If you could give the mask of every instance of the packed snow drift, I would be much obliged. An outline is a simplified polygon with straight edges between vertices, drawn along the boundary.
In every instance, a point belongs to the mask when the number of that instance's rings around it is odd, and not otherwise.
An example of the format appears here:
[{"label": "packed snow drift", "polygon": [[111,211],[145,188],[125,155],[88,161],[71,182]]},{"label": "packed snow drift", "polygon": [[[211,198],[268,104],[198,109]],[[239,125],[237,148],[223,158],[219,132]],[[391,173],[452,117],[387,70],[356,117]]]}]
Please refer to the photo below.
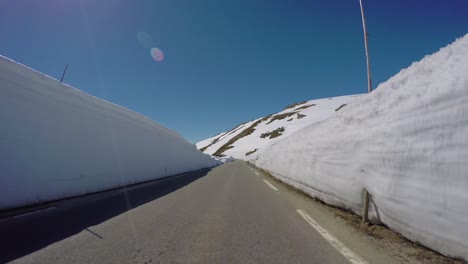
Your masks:
[{"label": "packed snow drift", "polygon": [[7,209],[67,197],[90,193],[213,166],[219,163],[207,155],[202,153],[178,134],[137,113],[94,97],[6,58],[0,57],[0,209]]},{"label": "packed snow drift", "polygon": [[295,132],[309,125],[326,119],[345,108],[345,106],[361,95],[353,95],[351,96],[345,96],[307,101],[288,106],[283,111],[239,125],[231,130],[199,142],[196,144],[199,149],[210,155],[232,157],[247,160],[256,157],[259,150],[272,143],[283,139],[291,135]]},{"label": "packed snow drift", "polygon": [[362,197],[364,188],[372,195],[372,218],[381,222],[410,239],[450,256],[468,259],[468,168],[468,34],[461,39],[405,69],[381,85],[370,94],[360,97],[329,119],[312,125],[286,138],[259,151],[259,159],[254,161],[256,165],[269,171],[276,177],[330,204],[346,208],[360,214],[362,206]]}]

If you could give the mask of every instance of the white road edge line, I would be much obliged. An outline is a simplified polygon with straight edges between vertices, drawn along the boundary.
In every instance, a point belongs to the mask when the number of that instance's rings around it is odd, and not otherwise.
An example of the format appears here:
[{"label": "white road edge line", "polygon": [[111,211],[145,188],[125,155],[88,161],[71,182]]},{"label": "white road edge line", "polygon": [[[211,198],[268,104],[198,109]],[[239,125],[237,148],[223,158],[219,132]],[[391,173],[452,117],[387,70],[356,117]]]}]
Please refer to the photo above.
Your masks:
[{"label": "white road edge line", "polygon": [[253,172],[257,175],[259,175],[259,173],[255,171]]},{"label": "white road edge line", "polygon": [[272,189],[275,191],[278,191],[278,189],[273,185],[271,183],[264,179],[263,181]]},{"label": "white road edge line", "polygon": [[296,211],[324,238],[326,240],[339,252],[352,263],[355,264],[369,264],[365,260],[360,257],[354,252],[350,249],[348,248],[340,241],[323,228],[305,212],[299,209],[296,210]]},{"label": "white road edge line", "polygon": [[43,208],[27,212],[21,213],[17,215],[12,215],[14,216],[7,217],[4,219],[0,219],[0,223],[1,222],[7,221],[13,219],[20,218],[31,215],[38,214],[48,211],[53,210],[57,209],[56,208],[55,206],[49,206],[51,207]]}]

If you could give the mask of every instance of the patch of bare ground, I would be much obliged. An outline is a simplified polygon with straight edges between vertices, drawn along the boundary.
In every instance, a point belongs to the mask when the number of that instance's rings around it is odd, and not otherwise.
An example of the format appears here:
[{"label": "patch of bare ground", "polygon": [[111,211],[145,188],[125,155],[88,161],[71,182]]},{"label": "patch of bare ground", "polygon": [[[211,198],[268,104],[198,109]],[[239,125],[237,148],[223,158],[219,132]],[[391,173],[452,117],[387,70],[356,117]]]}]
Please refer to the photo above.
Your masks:
[{"label": "patch of bare ground", "polygon": [[301,106],[301,107],[295,109],[295,111],[307,109],[308,108],[317,105],[315,104],[312,104],[310,105]]},{"label": "patch of bare ground", "polygon": [[309,101],[302,101],[304,102],[295,103],[287,106],[282,110],[284,110],[296,107],[296,106],[307,103]]},{"label": "patch of bare ground", "polygon": [[255,131],[255,127],[260,123],[262,122],[262,120],[258,120],[249,127],[245,129],[237,135],[229,140],[229,141],[218,149],[213,155],[214,156],[222,157],[223,155],[224,157],[223,152],[234,147],[231,145],[233,144],[238,140],[253,133]]},{"label": "patch of bare ground", "polygon": [[281,136],[285,129],[284,127],[280,127],[270,132],[260,134],[260,138],[267,138],[272,139]]},{"label": "patch of bare ground", "polygon": [[343,104],[336,109],[335,110],[336,112],[340,110],[348,104]]},{"label": "patch of bare ground", "polygon": [[291,116],[297,113],[295,112],[286,112],[288,113],[278,114],[273,116],[267,124],[269,124],[275,121],[276,120],[281,120]]},{"label": "patch of bare ground", "polygon": [[248,156],[254,153],[259,149],[257,148],[253,150],[246,153],[245,156]]},{"label": "patch of bare ground", "polygon": [[199,149],[202,153],[203,152],[208,148],[217,143],[221,138],[226,137],[234,133],[240,129],[241,129],[242,125],[245,125],[245,123],[242,123],[236,126],[232,129],[222,134],[212,141],[211,142],[211,143],[204,147]]},{"label": "patch of bare ground", "polygon": [[274,114],[269,114],[271,115],[268,115],[262,118],[262,121],[266,121]]},{"label": "patch of bare ground", "polygon": [[297,119],[300,119],[306,116],[306,115],[298,113],[297,114]]}]

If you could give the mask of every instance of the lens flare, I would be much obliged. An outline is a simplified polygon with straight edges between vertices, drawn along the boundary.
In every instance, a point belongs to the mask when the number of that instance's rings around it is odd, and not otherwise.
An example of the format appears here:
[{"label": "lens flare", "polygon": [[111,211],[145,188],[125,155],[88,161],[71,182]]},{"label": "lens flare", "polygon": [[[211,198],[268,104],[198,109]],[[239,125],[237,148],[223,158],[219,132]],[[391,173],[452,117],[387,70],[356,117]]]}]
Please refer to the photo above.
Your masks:
[{"label": "lens flare", "polygon": [[158,62],[162,62],[164,58],[164,54],[163,53],[160,49],[156,48],[152,48],[151,51],[151,55],[154,60]]}]

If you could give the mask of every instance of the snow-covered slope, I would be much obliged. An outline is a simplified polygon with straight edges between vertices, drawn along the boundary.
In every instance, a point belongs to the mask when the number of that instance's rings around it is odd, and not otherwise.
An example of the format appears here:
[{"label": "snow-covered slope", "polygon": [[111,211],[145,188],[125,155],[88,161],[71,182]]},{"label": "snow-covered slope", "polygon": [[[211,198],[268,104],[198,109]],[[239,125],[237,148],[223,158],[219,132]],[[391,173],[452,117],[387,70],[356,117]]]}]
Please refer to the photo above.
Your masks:
[{"label": "snow-covered slope", "polygon": [[208,155],[202,153],[176,133],[137,113],[94,97],[22,65],[0,56],[0,209],[11,208],[71,196],[80,195],[207,167],[213,166],[218,163]]},{"label": "snow-covered slope", "polygon": [[258,150],[272,143],[285,138],[291,135],[295,132],[309,125],[326,119],[345,108],[346,105],[361,95],[353,95],[351,96],[345,96],[307,101],[286,107],[283,111],[239,125],[230,131],[221,133],[211,138],[201,141],[196,144],[199,149],[211,155],[220,156],[230,156],[240,159],[256,159]]},{"label": "snow-covered slope", "polygon": [[308,127],[283,140],[261,150],[256,165],[269,171],[276,177],[328,203],[350,209],[357,213],[361,212],[363,189],[368,190],[372,197],[372,216],[412,240],[417,241],[446,255],[468,259],[468,169],[468,34],[452,44],[412,65],[379,86],[375,91],[358,99],[326,121]]}]

